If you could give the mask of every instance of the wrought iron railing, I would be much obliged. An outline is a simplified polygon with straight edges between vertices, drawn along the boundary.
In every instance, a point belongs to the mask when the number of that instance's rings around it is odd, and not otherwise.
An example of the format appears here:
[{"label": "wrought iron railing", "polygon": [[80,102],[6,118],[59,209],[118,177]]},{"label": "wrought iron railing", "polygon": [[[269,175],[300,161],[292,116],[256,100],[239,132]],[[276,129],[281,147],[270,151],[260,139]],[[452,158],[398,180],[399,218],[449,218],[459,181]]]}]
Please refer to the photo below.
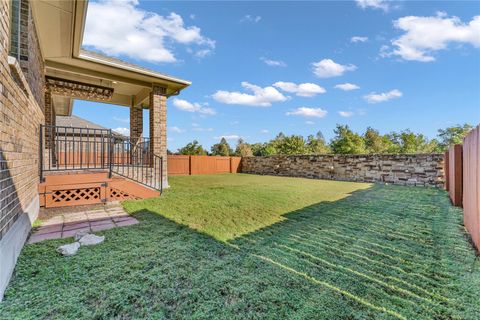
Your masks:
[{"label": "wrought iron railing", "polygon": [[141,138],[132,143],[129,139],[125,139],[112,145],[112,171],[117,174],[126,177],[153,188],[163,190],[163,158],[152,153],[150,149],[150,140],[147,138]]},{"label": "wrought iron railing", "polygon": [[87,170],[108,170],[110,178],[114,173],[155,189],[163,190],[163,158],[151,152],[149,138],[139,138],[132,142],[129,138],[114,132],[109,129],[101,129],[47,125],[42,125],[40,129],[40,176],[42,181],[45,172],[54,171]]}]

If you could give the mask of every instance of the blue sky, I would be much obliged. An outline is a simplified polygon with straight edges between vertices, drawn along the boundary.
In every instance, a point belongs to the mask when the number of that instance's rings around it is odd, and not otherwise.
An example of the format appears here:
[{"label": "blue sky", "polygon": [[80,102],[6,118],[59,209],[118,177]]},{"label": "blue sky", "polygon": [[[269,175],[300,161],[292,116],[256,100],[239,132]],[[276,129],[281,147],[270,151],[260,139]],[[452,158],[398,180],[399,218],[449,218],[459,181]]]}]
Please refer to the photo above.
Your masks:
[{"label": "blue sky", "polygon": [[[313,2],[222,2],[112,1],[90,2],[83,46],[159,71],[192,81],[192,85],[168,101],[168,147],[173,151],[195,139],[208,148],[225,135],[233,145],[240,136],[248,142],[268,141],[278,133],[309,135],[321,131],[327,139],[331,139],[336,124],[347,124],[354,130],[362,133],[369,125],[384,133],[408,129],[434,138],[438,129],[459,123],[479,124],[480,117],[480,2],[437,2],[363,0],[359,1]],[[129,108],[76,101],[74,107],[75,114],[110,128],[128,128]]]}]

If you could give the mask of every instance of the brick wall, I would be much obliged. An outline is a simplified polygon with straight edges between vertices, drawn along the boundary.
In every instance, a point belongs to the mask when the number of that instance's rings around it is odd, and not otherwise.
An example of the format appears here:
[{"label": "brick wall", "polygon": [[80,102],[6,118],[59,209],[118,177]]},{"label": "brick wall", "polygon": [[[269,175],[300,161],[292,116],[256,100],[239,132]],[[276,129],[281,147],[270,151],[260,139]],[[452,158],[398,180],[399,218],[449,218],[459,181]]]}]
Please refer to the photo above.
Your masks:
[{"label": "brick wall", "polygon": [[[39,178],[39,165],[38,161],[39,153],[39,125],[45,121],[41,106],[43,91],[43,71],[42,58],[37,44],[28,47],[28,64],[23,61],[12,67],[8,62],[8,54],[9,50],[11,13],[10,9],[11,1],[0,1],[0,239],[4,236],[14,223],[27,208],[38,196],[37,186]],[[33,39],[36,37],[33,26],[28,26],[28,37]],[[24,84],[24,89],[20,86],[18,80]]]},{"label": "brick wall", "polygon": [[289,156],[251,157],[242,158],[242,172],[255,174],[287,176],[365,182],[382,182],[403,185],[411,185],[443,187],[444,183],[443,161],[443,154],[415,154],[411,155],[311,155]]}]

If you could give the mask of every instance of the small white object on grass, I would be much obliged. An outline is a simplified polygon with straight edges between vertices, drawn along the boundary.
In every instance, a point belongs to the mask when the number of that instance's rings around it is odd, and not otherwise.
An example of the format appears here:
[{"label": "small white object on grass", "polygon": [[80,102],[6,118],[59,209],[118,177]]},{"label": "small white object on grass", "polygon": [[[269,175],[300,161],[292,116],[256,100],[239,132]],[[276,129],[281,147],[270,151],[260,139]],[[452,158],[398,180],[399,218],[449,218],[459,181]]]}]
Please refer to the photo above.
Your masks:
[{"label": "small white object on grass", "polygon": [[83,237],[88,234],[90,233],[87,231],[80,231],[78,232],[74,235],[74,240],[77,241],[78,241]]},{"label": "small white object on grass", "polygon": [[105,238],[105,236],[98,236],[94,234],[85,234],[79,241],[79,243],[83,246],[95,245],[103,242]]},{"label": "small white object on grass", "polygon": [[74,242],[74,243],[63,245],[57,248],[57,252],[58,252],[64,256],[71,256],[75,255],[80,247],[80,243],[78,242]]}]

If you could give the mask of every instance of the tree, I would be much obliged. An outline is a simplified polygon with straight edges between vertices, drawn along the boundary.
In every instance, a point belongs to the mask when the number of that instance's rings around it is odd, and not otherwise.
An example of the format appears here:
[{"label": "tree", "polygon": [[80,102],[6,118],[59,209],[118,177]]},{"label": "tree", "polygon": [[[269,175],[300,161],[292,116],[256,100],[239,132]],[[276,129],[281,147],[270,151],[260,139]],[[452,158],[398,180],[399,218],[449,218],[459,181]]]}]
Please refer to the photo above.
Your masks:
[{"label": "tree", "polygon": [[422,153],[426,152],[427,147],[428,143],[428,139],[422,134],[416,134],[408,130],[404,130],[398,136],[400,148],[400,153],[407,154],[418,153]]},{"label": "tree", "polygon": [[311,135],[310,134],[307,138],[307,142],[306,142],[308,153],[313,154],[325,154],[330,153],[330,149],[326,143],[323,134],[319,130],[316,135],[317,136]]},{"label": "tree", "polygon": [[242,157],[253,156],[252,148],[251,148],[249,144],[245,143],[243,139],[239,139],[235,152],[235,155],[238,156]]},{"label": "tree", "polygon": [[333,152],[337,154],[358,154],[365,153],[365,143],[363,138],[349,129],[348,125],[337,125],[335,131],[334,129],[335,136],[331,142],[330,146]]},{"label": "tree", "polygon": [[178,150],[179,154],[186,155],[206,155],[207,153],[199,143],[197,140],[193,140],[193,141],[189,143],[185,146],[181,148]]},{"label": "tree", "polygon": [[232,148],[231,150],[230,146],[227,141],[224,137],[222,137],[219,143],[215,144],[211,147],[211,151],[212,155],[224,156],[228,156],[233,153]]},{"label": "tree", "polygon": [[439,149],[444,152],[450,145],[457,144],[461,144],[463,141],[463,139],[473,127],[469,124],[465,124],[448,127],[444,129],[438,129],[438,136],[440,140],[439,145]]},{"label": "tree", "polygon": [[271,142],[267,143],[259,143],[251,144],[250,146],[252,150],[253,155],[256,156],[268,156],[277,154],[277,152],[275,148]]},{"label": "tree", "polygon": [[363,136],[365,142],[365,146],[366,152],[372,154],[376,154],[389,153],[393,148],[393,143],[390,139],[388,135],[380,135],[378,131],[370,127],[369,126]]},{"label": "tree", "polygon": [[278,154],[287,155],[306,154],[308,150],[304,138],[300,135],[293,135],[289,136],[285,136],[280,140],[276,141],[275,149],[276,149]]}]

